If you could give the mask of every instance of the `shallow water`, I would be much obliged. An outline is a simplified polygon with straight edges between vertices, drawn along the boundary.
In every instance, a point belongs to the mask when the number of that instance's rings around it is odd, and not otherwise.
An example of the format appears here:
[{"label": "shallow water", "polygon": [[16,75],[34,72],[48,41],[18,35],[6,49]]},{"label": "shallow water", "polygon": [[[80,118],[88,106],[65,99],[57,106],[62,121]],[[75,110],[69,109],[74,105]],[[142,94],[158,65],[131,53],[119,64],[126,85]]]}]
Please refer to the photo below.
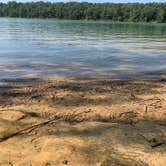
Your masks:
[{"label": "shallow water", "polygon": [[122,77],[134,77],[139,76],[152,77],[166,74],[166,24],[155,24],[133,23],[117,23],[105,22],[83,21],[75,21],[32,19],[0,18],[0,78],[36,77],[55,76],[99,76]]}]

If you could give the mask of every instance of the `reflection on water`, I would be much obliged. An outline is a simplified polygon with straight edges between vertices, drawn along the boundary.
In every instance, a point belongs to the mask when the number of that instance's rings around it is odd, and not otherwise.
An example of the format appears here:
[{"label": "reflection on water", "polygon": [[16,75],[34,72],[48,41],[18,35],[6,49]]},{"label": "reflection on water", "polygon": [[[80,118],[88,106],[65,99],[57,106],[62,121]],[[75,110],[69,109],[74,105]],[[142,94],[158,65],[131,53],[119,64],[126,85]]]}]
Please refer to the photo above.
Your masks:
[{"label": "reflection on water", "polygon": [[118,23],[102,22],[80,21],[68,21],[33,19],[16,19],[0,18],[0,78],[26,77],[61,76],[87,76],[91,75],[102,76],[123,77],[138,76],[156,76],[166,73],[166,24]]}]

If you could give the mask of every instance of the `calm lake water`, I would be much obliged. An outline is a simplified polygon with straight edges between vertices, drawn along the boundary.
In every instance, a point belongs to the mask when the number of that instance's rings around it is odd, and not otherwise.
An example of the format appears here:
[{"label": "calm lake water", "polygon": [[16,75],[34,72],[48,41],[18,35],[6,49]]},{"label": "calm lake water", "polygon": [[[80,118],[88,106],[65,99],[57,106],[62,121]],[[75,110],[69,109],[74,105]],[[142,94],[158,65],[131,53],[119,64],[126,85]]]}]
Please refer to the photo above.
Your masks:
[{"label": "calm lake water", "polygon": [[164,75],[166,72],[166,24],[120,23],[103,22],[81,21],[68,21],[36,19],[24,19],[0,18],[0,78],[36,77],[51,76],[101,76],[120,77],[155,76]]}]

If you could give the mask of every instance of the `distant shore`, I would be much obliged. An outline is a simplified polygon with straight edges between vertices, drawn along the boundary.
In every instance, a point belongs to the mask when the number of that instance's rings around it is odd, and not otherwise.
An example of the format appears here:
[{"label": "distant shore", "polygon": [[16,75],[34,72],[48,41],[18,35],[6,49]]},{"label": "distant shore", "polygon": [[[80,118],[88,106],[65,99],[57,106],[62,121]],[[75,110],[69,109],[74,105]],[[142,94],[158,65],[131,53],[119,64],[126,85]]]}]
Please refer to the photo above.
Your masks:
[{"label": "distant shore", "polygon": [[3,17],[8,17],[37,18],[56,18],[60,19],[83,20],[106,20],[119,21],[142,22],[157,22],[162,23],[166,22],[165,13],[165,9],[166,3],[95,3],[81,2],[83,3],[75,2],[69,2],[65,3],[61,2],[57,3],[45,2],[39,1],[41,2],[34,2],[24,3],[16,2],[0,3],[0,16]]},{"label": "distant shore", "polygon": [[138,24],[154,25],[166,25],[166,22],[161,23],[153,21],[149,22],[139,21],[141,22],[127,21],[122,21],[106,20],[101,20],[85,19],[78,20],[76,19],[70,19],[54,18],[44,18],[40,17],[42,18],[36,17],[31,18],[23,17],[10,17],[8,16],[4,17],[0,16],[0,18],[5,19],[5,18],[8,19],[32,19],[36,20],[34,19],[39,20],[37,19],[42,20],[48,20],[52,21],[50,20],[55,21],[53,20],[58,21],[78,21],[88,23],[88,22],[90,23],[94,22],[95,23],[104,23],[102,24],[106,23],[105,24],[109,23],[107,24],[112,23],[112,24],[114,23],[119,24],[117,23],[122,24],[134,24],[138,25],[136,24],[140,25]]}]

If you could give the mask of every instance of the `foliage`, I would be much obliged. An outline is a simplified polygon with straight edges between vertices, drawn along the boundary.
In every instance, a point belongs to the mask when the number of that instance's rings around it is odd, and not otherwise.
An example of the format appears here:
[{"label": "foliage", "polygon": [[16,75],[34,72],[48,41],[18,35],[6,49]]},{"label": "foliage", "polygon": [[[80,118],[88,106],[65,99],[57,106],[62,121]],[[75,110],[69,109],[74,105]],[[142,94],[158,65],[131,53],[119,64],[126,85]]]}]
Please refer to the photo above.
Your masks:
[{"label": "foliage", "polygon": [[80,20],[84,19],[91,20],[89,19],[96,20],[102,20],[121,21],[144,22],[159,22],[161,23],[166,22],[166,3],[149,3],[145,4],[139,3],[128,3],[124,4],[120,3],[121,4],[109,3],[94,3],[96,4],[84,2],[80,3],[75,2],[61,3],[41,2],[19,3],[12,1],[13,2],[4,3],[0,3],[0,17],[11,17],[34,18],[46,18],[69,19]]}]

